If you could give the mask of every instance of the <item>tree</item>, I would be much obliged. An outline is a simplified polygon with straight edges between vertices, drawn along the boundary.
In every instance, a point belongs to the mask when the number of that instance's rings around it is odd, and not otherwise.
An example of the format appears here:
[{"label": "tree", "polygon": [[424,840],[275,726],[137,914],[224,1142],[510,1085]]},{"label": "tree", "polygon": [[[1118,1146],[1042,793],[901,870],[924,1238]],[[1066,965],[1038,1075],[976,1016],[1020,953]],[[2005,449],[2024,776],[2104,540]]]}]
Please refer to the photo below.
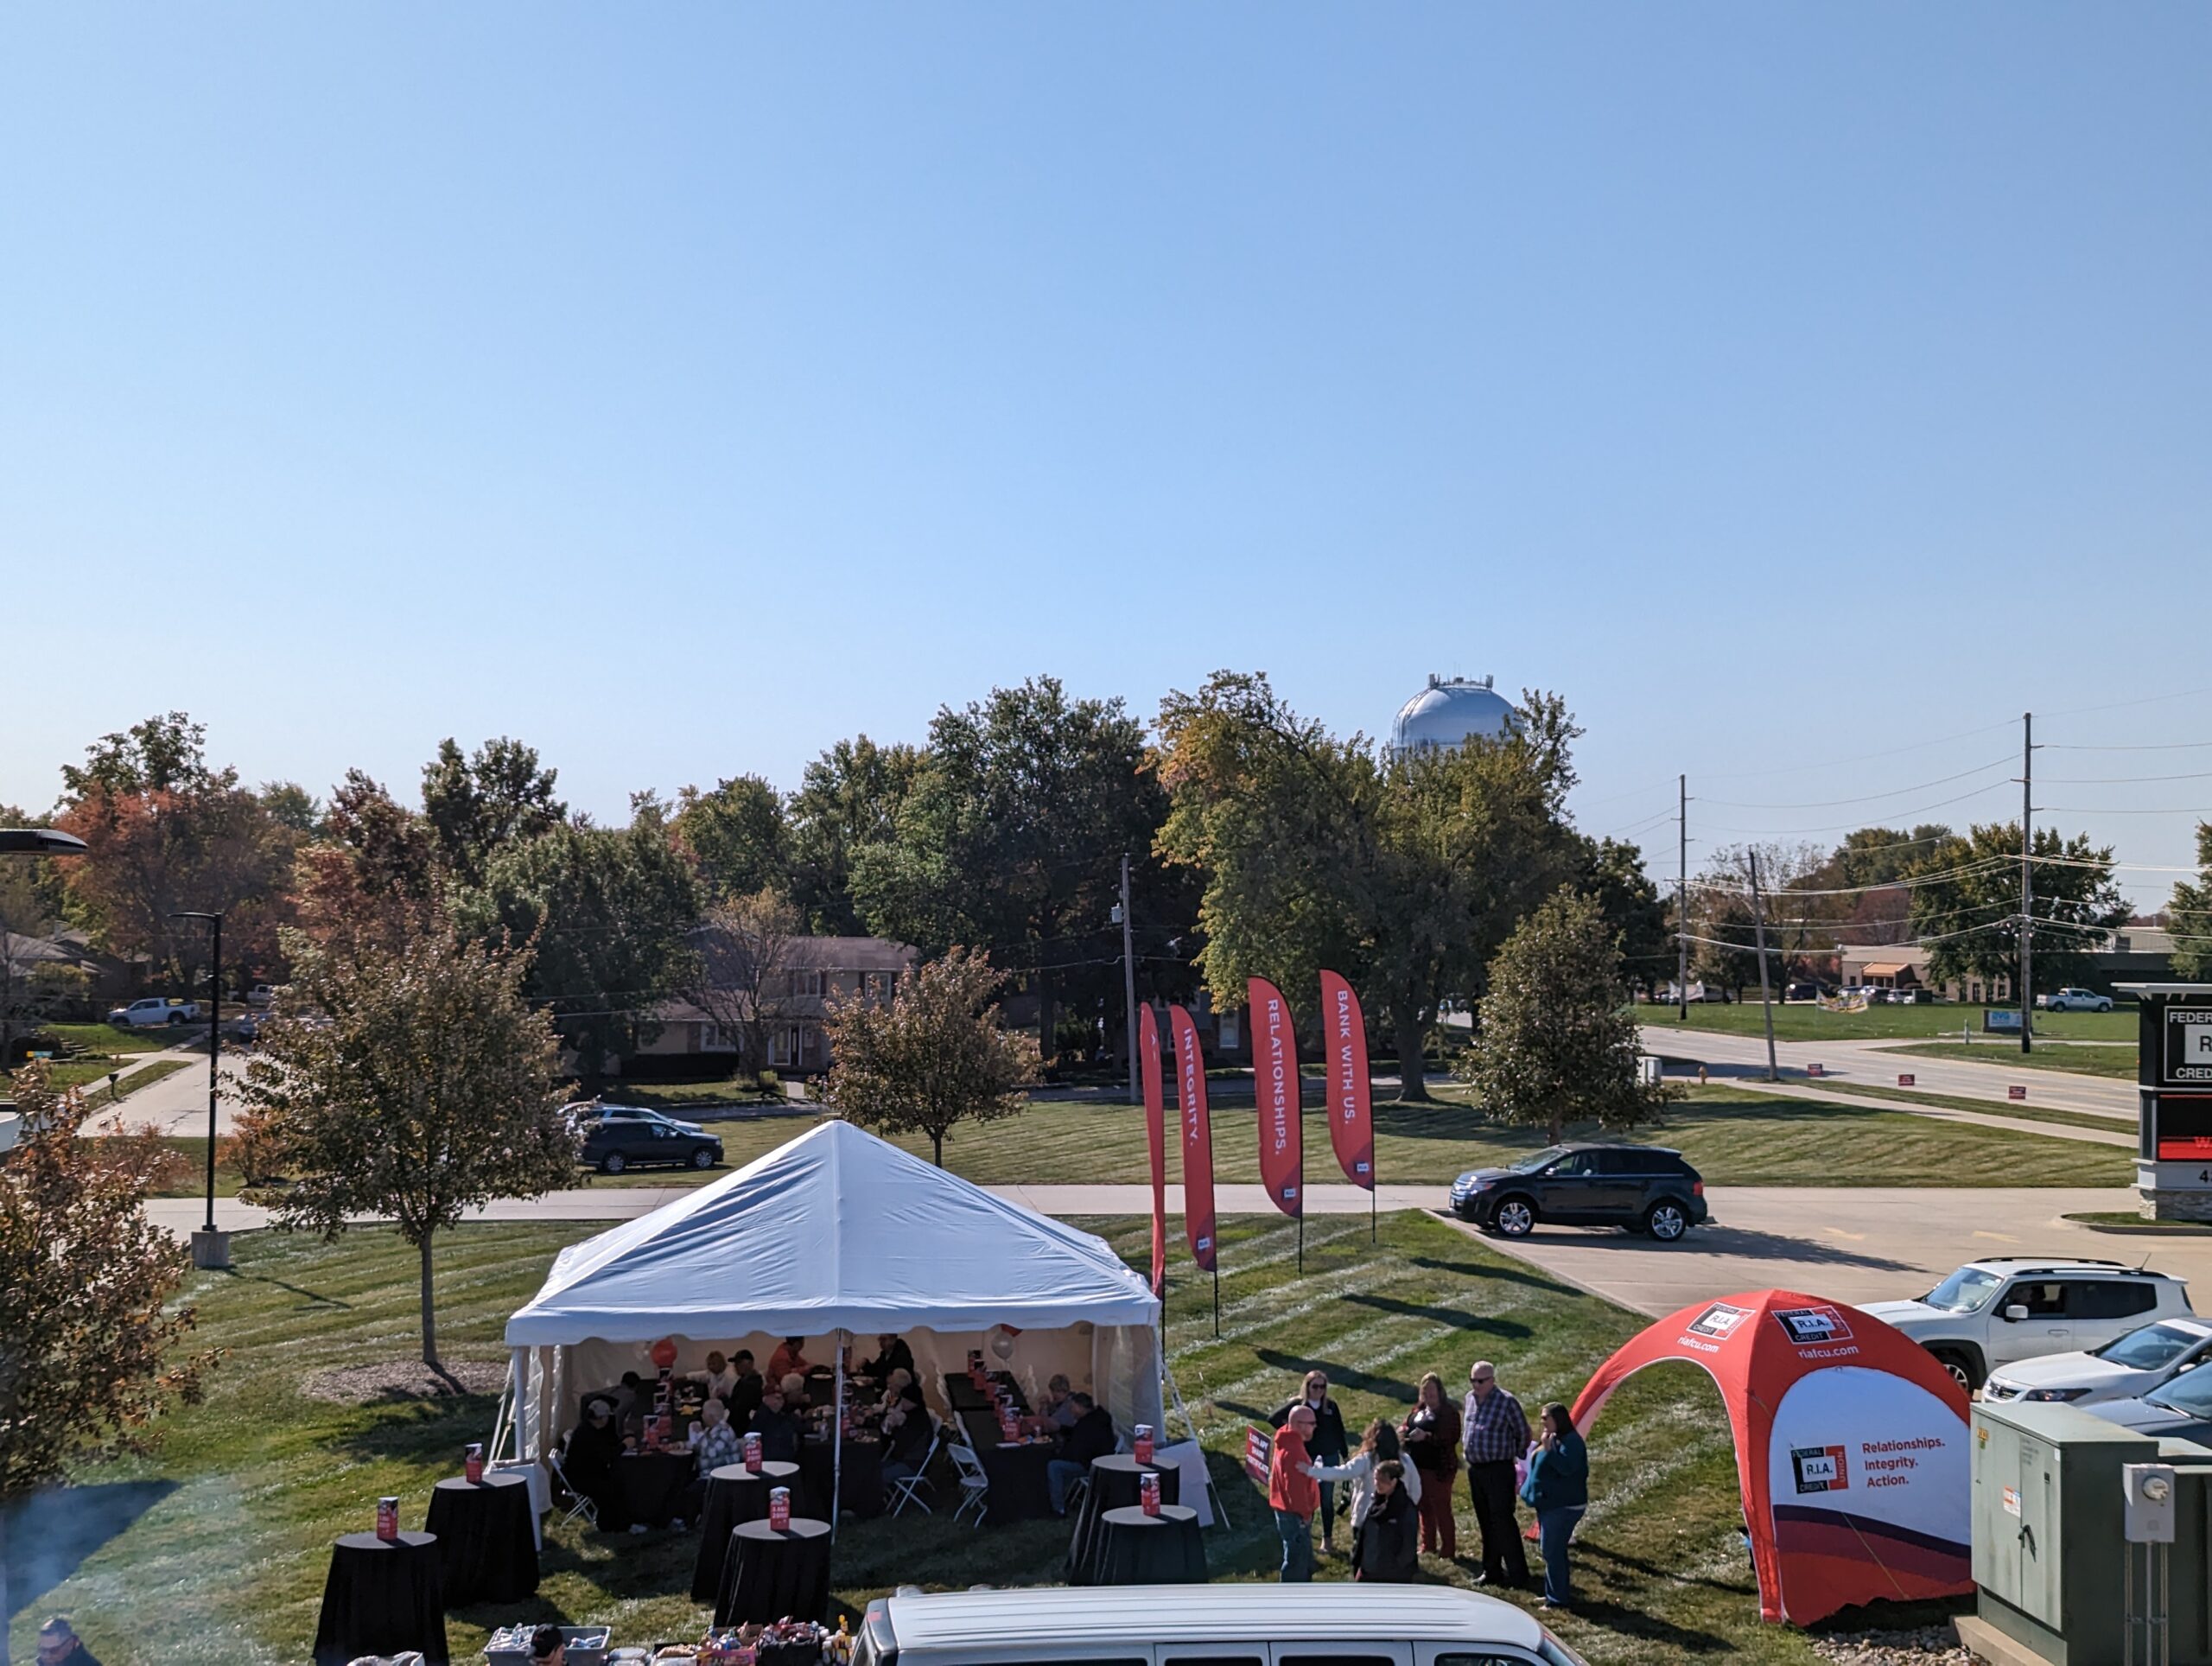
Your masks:
[{"label": "tree", "polygon": [[339,955],[293,933],[293,976],[281,1014],[264,1025],[245,1074],[240,1135],[254,1174],[289,1178],[264,1197],[276,1226],[338,1237],[357,1217],[388,1219],[419,1253],[422,1360],[439,1370],[433,1281],[433,1239],[474,1208],[498,1199],[532,1199],[574,1180],[580,1141],[557,1075],[558,1044],[550,1022],[524,994],[528,954],[465,939],[448,927],[418,932],[396,946],[366,942]]},{"label": "tree", "polygon": [[[47,958],[47,943],[56,925],[53,893],[41,881],[44,863],[0,860],[0,1069],[14,1065],[18,1043],[39,1026],[81,976],[73,968],[58,965]],[[10,807],[0,805],[0,826],[16,827],[38,824]]]},{"label": "tree", "polygon": [[107,734],[89,747],[84,766],[62,766],[67,802],[83,799],[97,790],[120,796],[164,792],[192,792],[213,784],[236,785],[235,771],[212,773],[204,760],[205,725],[194,722],[186,712],[175,711],[146,719],[127,731]]},{"label": "tree", "polygon": [[722,902],[753,896],[765,890],[788,887],[790,830],[781,797],[760,776],[747,775],[720,781],[710,792],[687,786],[680,791],[671,830],[677,844],[690,857],[709,896]]},{"label": "tree", "polygon": [[867,930],[851,895],[851,859],[859,848],[895,841],[899,811],[925,765],[922,750],[905,744],[878,746],[866,735],[840,741],[805,767],[801,786],[788,805],[790,894],[813,932],[830,935],[861,935]]},{"label": "tree", "polygon": [[713,906],[692,937],[693,955],[680,993],[721,1029],[741,1039],[741,1055],[746,1068],[757,1071],[767,1065],[770,1028],[790,1015],[792,1002],[788,991],[791,943],[803,925],[795,906],[772,889],[753,895]]},{"label": "tree", "polygon": [[1343,972],[1360,991],[1366,1010],[1384,1015],[1395,1033],[1405,1097],[1427,1097],[1422,1050],[1427,1028],[1446,1000],[1479,1001],[1491,954],[1529,907],[1576,872],[1579,839],[1563,820],[1563,797],[1574,780],[1567,755],[1576,731],[1561,703],[1541,693],[1525,693],[1518,727],[1503,737],[1395,760],[1379,758],[1363,735],[1339,738],[1288,709],[1261,675],[1218,672],[1196,695],[1170,694],[1160,710],[1161,774],[1172,792],[1172,809],[1157,842],[1163,856],[1203,875],[1201,969],[1217,1000],[1240,1003],[1249,975],[1271,976],[1289,990],[1312,989],[1324,964]]},{"label": "tree", "polygon": [[2168,909],[2168,927],[2174,938],[2171,974],[2179,981],[2212,981],[2212,822],[2199,822],[2196,834],[2199,874],[2196,881],[2180,881],[2174,887]]},{"label": "tree", "polygon": [[1063,1000],[1095,1027],[1103,1012],[1122,1010],[1121,935],[1112,919],[1122,854],[1130,854],[1154,923],[1177,888],[1157,881],[1151,847],[1168,807],[1138,723],[1117,699],[1070,699],[1057,679],[1045,676],[959,709],[942,708],[931,723],[927,760],[900,804],[891,836],[861,845],[852,853],[850,882],[855,904],[872,932],[938,954],[957,940],[1014,957],[1037,998],[1039,1045],[1051,1046]]},{"label": "tree", "polygon": [[472,935],[532,946],[525,993],[547,1007],[588,1079],[602,1072],[606,1054],[620,1052],[641,1029],[651,1032],[652,1008],[688,980],[686,937],[700,917],[697,887],[688,865],[675,850],[658,812],[648,805],[629,829],[614,830],[559,823],[533,837],[505,844],[490,856],[480,889],[459,893],[454,917]]},{"label": "tree", "polygon": [[1573,882],[1577,889],[1592,897],[1621,947],[1624,971],[1631,989],[1654,990],[1662,978],[1671,979],[1678,960],[1669,906],[1643,868],[1642,851],[1636,846],[1607,837],[1593,843],[1585,840],[1582,858]]},{"label": "tree", "polygon": [[155,1133],[81,1135],[88,1114],[81,1096],[53,1091],[47,1065],[33,1062],[16,1073],[13,1094],[23,1118],[23,1136],[0,1168],[0,1615],[12,1612],[5,1592],[5,1524],[10,1507],[86,1462],[149,1451],[160,1437],[159,1416],[172,1403],[197,1402],[201,1377],[219,1357],[215,1351],[178,1352],[195,1326],[194,1310],[169,1305],[184,1280],[187,1259],[169,1235],[147,1220],[142,1205],[173,1160]]},{"label": "tree", "polygon": [[1637,1071],[1637,1031],[1616,941],[1596,900],[1564,888],[1540,905],[1513,931],[1492,963],[1478,1034],[1455,1069],[1487,1114],[1508,1124],[1543,1127],[1549,1142],[1559,1142],[1567,1123],[1592,1121],[1609,1129],[1629,1128],[1658,1115],[1667,1099],[1665,1088],[1642,1083]]},{"label": "tree", "polygon": [[439,862],[461,884],[480,884],[494,854],[515,843],[531,839],[565,822],[568,811],[555,796],[556,771],[541,768],[535,748],[505,737],[487,741],[466,759],[450,736],[441,742],[436,758],[423,768],[422,793],[423,811]]},{"label": "tree", "polygon": [[[2021,836],[2018,823],[1974,826],[1968,836],[1938,842],[1904,876],[1912,882],[1910,918],[1916,938],[1929,945],[1929,974],[1936,983],[1973,976],[1992,982],[2001,977],[2016,978],[2019,969]],[[2126,921],[2130,906],[2113,879],[2112,849],[2094,847],[2085,834],[2069,839],[2054,829],[2037,829],[2034,837],[2033,976],[2037,991],[2086,982],[2094,971],[2093,955],[2110,929]]]},{"label": "tree", "polygon": [[397,803],[382,785],[359,770],[349,770],[321,819],[325,837],[306,846],[300,854],[295,880],[300,929],[325,948],[340,949],[368,940],[393,946],[431,924],[446,881],[427,819]]},{"label": "tree", "polygon": [[1020,1085],[1033,1078],[1039,1054],[1029,1037],[1001,1029],[990,1000],[1001,981],[985,954],[956,947],[902,981],[887,1004],[854,995],[834,1002],[825,1025],[832,1056],[825,1098],[839,1114],[886,1133],[921,1133],[931,1138],[933,1160],[941,1167],[945,1135],[962,1122],[986,1122],[1015,1115],[1026,1105]]}]

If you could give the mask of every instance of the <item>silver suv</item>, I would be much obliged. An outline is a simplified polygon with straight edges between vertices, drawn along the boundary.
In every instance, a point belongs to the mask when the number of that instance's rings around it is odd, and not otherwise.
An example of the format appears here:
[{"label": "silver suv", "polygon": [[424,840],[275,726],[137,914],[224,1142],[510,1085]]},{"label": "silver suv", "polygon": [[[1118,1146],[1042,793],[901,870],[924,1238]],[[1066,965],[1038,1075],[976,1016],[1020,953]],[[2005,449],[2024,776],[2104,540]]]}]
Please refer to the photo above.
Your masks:
[{"label": "silver suv", "polygon": [[2112,1261],[2009,1257],[1967,1262],[1920,1298],[1860,1305],[1863,1311],[1890,1324],[1926,1348],[1968,1391],[1980,1387],[1994,1370],[2017,1361],[2094,1349],[2153,1320],[2190,1314],[2184,1280]]}]

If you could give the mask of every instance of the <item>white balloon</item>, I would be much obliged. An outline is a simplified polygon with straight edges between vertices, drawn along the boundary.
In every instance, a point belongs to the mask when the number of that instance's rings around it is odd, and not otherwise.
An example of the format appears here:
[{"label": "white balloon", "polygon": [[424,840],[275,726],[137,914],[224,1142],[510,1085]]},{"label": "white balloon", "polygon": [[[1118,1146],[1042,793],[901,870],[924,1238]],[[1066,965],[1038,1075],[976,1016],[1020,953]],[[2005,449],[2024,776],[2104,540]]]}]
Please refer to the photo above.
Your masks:
[{"label": "white balloon", "polygon": [[1002,1361],[1010,1359],[1014,1348],[1014,1339],[1002,1332],[995,1336],[990,1345],[995,1355]]}]

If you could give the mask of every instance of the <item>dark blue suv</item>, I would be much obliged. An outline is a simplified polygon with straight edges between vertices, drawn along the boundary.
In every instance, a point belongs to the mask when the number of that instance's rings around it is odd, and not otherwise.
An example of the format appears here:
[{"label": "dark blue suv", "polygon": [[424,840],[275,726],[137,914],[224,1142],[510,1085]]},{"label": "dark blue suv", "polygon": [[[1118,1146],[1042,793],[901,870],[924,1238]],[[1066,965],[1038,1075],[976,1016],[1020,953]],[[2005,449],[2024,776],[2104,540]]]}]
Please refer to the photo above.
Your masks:
[{"label": "dark blue suv", "polygon": [[1505,1167],[1476,1169],[1459,1175],[1452,1186],[1449,1206],[1459,1218],[1506,1237],[1525,1237],[1537,1224],[1617,1227],[1643,1231],[1662,1242],[1675,1242],[1691,1226],[1706,1224],[1709,1218],[1701,1178],[1677,1150],[1637,1144],[1577,1144],[1548,1148]]}]

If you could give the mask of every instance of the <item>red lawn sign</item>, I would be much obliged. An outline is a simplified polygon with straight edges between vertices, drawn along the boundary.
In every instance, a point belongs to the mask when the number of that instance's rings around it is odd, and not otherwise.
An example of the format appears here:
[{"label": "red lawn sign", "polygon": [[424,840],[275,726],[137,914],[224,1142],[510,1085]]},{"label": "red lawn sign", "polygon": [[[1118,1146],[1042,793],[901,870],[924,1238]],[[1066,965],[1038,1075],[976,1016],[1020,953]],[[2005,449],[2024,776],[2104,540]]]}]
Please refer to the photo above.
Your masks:
[{"label": "red lawn sign", "polygon": [[1245,1466],[1248,1472],[1260,1485],[1266,1486],[1269,1483],[1272,1451],[1272,1434],[1256,1426],[1247,1426]]}]

